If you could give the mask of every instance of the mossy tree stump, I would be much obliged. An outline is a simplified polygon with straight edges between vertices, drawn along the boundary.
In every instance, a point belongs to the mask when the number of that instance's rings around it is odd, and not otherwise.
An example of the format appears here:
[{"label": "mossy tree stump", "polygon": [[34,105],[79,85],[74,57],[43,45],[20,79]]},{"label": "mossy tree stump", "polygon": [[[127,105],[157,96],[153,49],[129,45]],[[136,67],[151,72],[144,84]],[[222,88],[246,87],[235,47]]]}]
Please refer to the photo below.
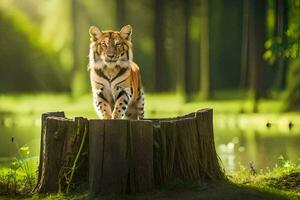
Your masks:
[{"label": "mossy tree stump", "polygon": [[41,148],[38,181],[34,191],[44,193],[48,192],[67,191],[82,184],[93,193],[118,193],[151,191],[154,187],[165,184],[175,178],[179,178],[188,181],[202,181],[214,179],[224,179],[224,170],[220,167],[214,144],[213,127],[213,114],[212,109],[203,109],[187,115],[174,118],[139,120],[89,120],[84,118],[66,119],[63,112],[48,113],[42,114]]}]

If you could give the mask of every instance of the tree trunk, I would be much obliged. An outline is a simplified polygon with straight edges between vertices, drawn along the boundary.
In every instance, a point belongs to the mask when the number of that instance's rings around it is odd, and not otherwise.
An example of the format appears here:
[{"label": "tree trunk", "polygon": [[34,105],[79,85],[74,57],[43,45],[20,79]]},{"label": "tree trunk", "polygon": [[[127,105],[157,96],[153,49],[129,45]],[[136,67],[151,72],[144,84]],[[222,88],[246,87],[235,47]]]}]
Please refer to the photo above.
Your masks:
[{"label": "tree trunk", "polygon": [[162,185],[167,184],[175,178],[179,178],[186,181],[205,180],[224,179],[224,173],[219,164],[219,160],[214,146],[212,109],[205,109],[180,117],[153,120],[154,126],[154,152],[154,179],[156,185]]},{"label": "tree trunk", "polygon": [[249,80],[250,94],[253,101],[253,107],[252,111],[257,113],[258,109],[258,102],[261,97],[266,97],[266,90],[264,80],[265,72],[264,74],[266,64],[263,58],[263,54],[265,50],[264,45],[266,33],[265,26],[266,1],[255,0],[253,1],[249,1],[249,31]]},{"label": "tree trunk", "polygon": [[75,120],[65,119],[63,111],[58,113],[47,113],[42,115],[41,150],[39,168],[39,174],[37,184],[33,192],[38,192],[42,193],[62,191],[69,192],[73,182],[77,183],[87,181],[84,177],[87,177],[87,167],[86,163],[87,159],[87,144],[86,139],[88,130],[87,129],[87,120],[83,118],[75,118]]},{"label": "tree trunk", "polygon": [[[288,21],[288,17],[287,10],[288,4],[287,0],[276,0],[275,3],[275,11],[276,15],[275,28],[275,37],[281,38],[282,42],[282,46],[286,47],[287,39],[285,34],[287,30]],[[286,58],[281,54],[275,64],[275,67],[277,67],[277,72],[275,80],[275,88],[279,90],[280,90],[284,89],[285,83],[286,82],[287,62]]]},{"label": "tree trunk", "polygon": [[200,21],[201,32],[200,35],[200,89],[201,95],[203,99],[208,99],[212,97],[211,75],[210,72],[211,71],[210,67],[210,59],[209,28],[209,4],[208,0],[201,0]]},{"label": "tree trunk", "polygon": [[73,66],[71,71],[72,83],[71,90],[72,88],[72,95],[76,94],[77,93],[76,82],[77,81],[76,78],[78,75],[79,62],[78,51],[78,35],[79,37],[77,20],[78,8],[78,4],[77,0],[72,0],[70,1],[71,5],[71,19],[72,37],[72,42],[71,46],[72,50],[72,56]]},{"label": "tree trunk", "polygon": [[49,117],[65,117],[65,116],[64,112],[49,112],[51,113],[46,113],[42,114],[41,121],[41,133],[40,150],[39,164],[38,173],[38,183],[34,189],[32,190],[34,191],[38,191],[39,189],[39,181],[41,180],[42,172],[43,171],[42,168],[44,164],[44,158],[43,153],[45,150],[45,140],[46,122],[46,118]]},{"label": "tree trunk", "polygon": [[245,88],[248,87],[247,83],[248,83],[249,63],[249,24],[250,16],[249,18],[250,6],[249,8],[251,0],[244,0],[243,3],[243,25],[242,38],[241,57],[241,67],[240,82],[240,86],[241,88]]},{"label": "tree trunk", "polygon": [[190,48],[190,43],[189,45],[190,39],[189,35],[190,31],[190,19],[191,9],[190,0],[183,0],[184,20],[184,92],[186,101],[190,101],[192,90],[191,82],[191,78],[192,74],[190,73],[191,71],[191,64],[190,59],[191,61]]},{"label": "tree trunk", "polygon": [[[85,48],[80,48],[88,44],[88,37],[82,37],[82,32],[87,34],[88,26],[86,20],[90,19],[86,19],[87,13],[84,17],[83,13],[84,9],[79,0],[70,0],[71,6],[71,17],[72,41],[71,45],[73,66],[71,70],[71,78],[72,76],[71,85],[71,94],[73,97],[77,97],[89,91],[89,86],[88,75],[86,65],[87,67],[87,60],[81,55],[85,55],[87,53]],[[86,31],[83,31],[83,28],[86,28]]]},{"label": "tree trunk", "polygon": [[63,116],[63,113],[43,114],[41,157],[39,171],[40,175],[34,191],[44,193],[62,191],[68,192],[79,187],[88,187],[91,193],[113,193],[144,192],[151,191],[155,186],[164,185],[177,178],[187,181],[201,181],[217,179],[224,179],[224,170],[220,167],[218,157],[214,146],[212,109],[204,109],[199,111],[175,118],[140,120],[88,120],[83,118],[67,119],[63,117],[54,117],[53,115]]},{"label": "tree trunk", "polygon": [[126,18],[125,12],[126,14],[125,4],[125,0],[116,0],[116,16],[118,28],[120,28],[124,26],[126,22],[125,16]]},{"label": "tree trunk", "polygon": [[142,192],[151,191],[154,185],[153,174],[153,132],[152,123],[149,121],[105,120],[90,120],[90,145],[89,149],[90,155],[90,175],[90,191],[94,193],[114,193],[137,192]]},{"label": "tree trunk", "polygon": [[90,128],[90,147],[89,145],[90,161],[89,165],[90,167],[90,184],[91,192],[96,193],[125,193],[127,189],[127,178],[129,167],[129,159],[128,150],[129,150],[127,141],[128,133],[128,125],[126,121],[120,120],[108,120],[110,121],[91,120],[89,124]]},{"label": "tree trunk", "polygon": [[160,92],[165,91],[168,89],[168,85],[169,75],[167,72],[166,59],[165,46],[164,48],[165,42],[165,29],[164,31],[165,23],[165,14],[164,16],[165,10],[165,0],[155,0],[154,3],[154,46],[155,66],[154,70],[155,76],[155,80],[154,85],[155,91]]}]

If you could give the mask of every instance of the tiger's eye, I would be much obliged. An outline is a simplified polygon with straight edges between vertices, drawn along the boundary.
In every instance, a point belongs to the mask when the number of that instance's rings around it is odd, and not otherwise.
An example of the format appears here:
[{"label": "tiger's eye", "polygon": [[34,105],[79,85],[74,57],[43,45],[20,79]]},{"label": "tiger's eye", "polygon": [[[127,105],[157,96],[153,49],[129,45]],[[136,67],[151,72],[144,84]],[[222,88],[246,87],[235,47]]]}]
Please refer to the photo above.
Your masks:
[{"label": "tiger's eye", "polygon": [[116,46],[117,47],[121,47],[123,45],[121,43],[117,43]]},{"label": "tiger's eye", "polygon": [[104,43],[106,42],[103,42],[99,45],[101,45],[101,47],[105,47],[108,46]]}]

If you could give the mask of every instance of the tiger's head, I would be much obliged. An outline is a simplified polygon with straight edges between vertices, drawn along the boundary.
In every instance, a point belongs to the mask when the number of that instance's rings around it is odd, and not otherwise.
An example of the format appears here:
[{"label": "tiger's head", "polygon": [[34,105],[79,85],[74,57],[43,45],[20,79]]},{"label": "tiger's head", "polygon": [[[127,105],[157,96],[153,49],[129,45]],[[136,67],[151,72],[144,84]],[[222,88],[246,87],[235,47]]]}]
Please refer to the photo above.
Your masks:
[{"label": "tiger's head", "polygon": [[132,58],[132,54],[131,47],[132,45],[131,40],[132,28],[130,25],[126,25],[119,31],[112,31],[110,30],[106,31],[102,31],[95,26],[91,26],[89,30],[91,44],[90,45],[90,52],[89,57],[90,61],[90,65],[94,65],[94,67],[108,66],[110,68],[117,66],[115,65],[123,66],[127,64]]}]

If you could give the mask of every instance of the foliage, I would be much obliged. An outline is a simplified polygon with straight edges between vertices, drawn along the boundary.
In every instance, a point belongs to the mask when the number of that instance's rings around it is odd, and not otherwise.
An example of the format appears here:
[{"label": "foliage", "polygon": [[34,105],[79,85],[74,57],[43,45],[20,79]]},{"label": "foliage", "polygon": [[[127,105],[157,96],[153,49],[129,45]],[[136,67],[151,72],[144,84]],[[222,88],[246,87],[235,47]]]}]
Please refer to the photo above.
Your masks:
[{"label": "foliage", "polygon": [[[284,159],[284,156],[278,156],[278,163],[272,169],[268,168],[265,170],[260,170],[254,175],[251,170],[252,169],[241,166],[239,170],[230,174],[229,175],[231,181],[235,183],[240,185],[247,186],[263,191],[267,191],[289,197],[289,199],[298,199],[300,196],[300,175],[299,177],[300,169],[300,164],[296,164]],[[283,185],[283,180],[286,182]]]},{"label": "foliage", "polygon": [[18,150],[17,152],[17,156],[9,163],[9,167],[1,168],[0,169],[0,194],[7,194],[11,195],[24,194],[29,194],[31,191],[34,185],[36,177],[35,176],[35,172],[36,164],[33,163],[30,159],[30,152],[29,147],[25,146],[19,147],[16,141],[12,137],[12,142]]},{"label": "foliage", "polygon": [[0,18],[1,29],[0,34],[0,61],[1,59],[0,68],[0,91],[8,92],[17,91],[35,91],[46,90],[59,91],[67,89],[67,85],[64,79],[64,72],[61,68],[57,56],[40,44],[37,36],[38,32],[33,25],[29,25],[30,23],[23,15],[16,10],[12,9],[6,14],[1,11]]},{"label": "foliage", "polygon": [[295,59],[300,56],[300,25],[299,21],[300,17],[300,1],[298,0],[290,0],[289,3],[290,3],[289,8],[290,12],[288,18],[289,22],[287,30],[280,36],[274,36],[268,39],[265,43],[266,51],[264,54],[264,58],[268,61],[273,64],[275,61],[282,57],[291,59]]},{"label": "foliage", "polygon": [[283,107],[284,112],[285,111],[291,111],[295,110],[299,111],[300,109],[300,57],[291,62],[290,66],[290,69],[288,73],[288,79],[287,90],[285,99]]}]

